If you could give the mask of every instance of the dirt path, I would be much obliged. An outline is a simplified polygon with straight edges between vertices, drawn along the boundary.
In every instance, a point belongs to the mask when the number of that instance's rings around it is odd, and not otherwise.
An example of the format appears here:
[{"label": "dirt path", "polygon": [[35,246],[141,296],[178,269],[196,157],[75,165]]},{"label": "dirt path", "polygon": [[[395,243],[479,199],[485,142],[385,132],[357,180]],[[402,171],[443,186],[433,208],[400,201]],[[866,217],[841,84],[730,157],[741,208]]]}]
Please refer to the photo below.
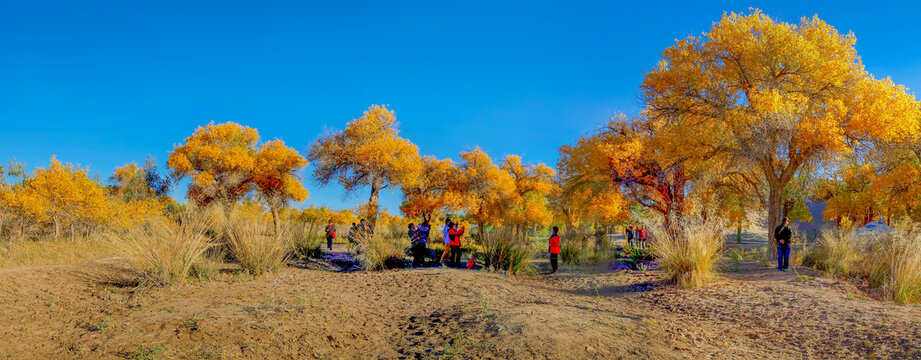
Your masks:
[{"label": "dirt path", "polygon": [[118,287],[125,270],[115,261],[78,265],[0,269],[0,338],[17,340],[0,342],[0,358],[22,359],[43,358],[142,358],[148,354],[166,358],[292,358],[475,358],[479,359],[694,358],[921,358],[921,308],[895,305],[862,298],[854,287],[802,271],[808,278],[771,271],[753,263],[745,263],[705,290],[688,291],[655,284],[659,274],[564,268],[564,273],[550,277],[516,278],[488,272],[440,269],[345,273],[289,268],[278,274],[255,279],[244,276],[153,289]]}]

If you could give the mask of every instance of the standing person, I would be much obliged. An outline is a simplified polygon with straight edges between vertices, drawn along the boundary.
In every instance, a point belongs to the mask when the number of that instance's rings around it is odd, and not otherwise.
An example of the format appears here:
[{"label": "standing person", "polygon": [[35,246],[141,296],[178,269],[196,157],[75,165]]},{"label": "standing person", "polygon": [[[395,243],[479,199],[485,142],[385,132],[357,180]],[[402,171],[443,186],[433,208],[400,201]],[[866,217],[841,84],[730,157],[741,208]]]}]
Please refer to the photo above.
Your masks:
[{"label": "standing person", "polygon": [[626,236],[628,244],[630,247],[634,247],[634,241],[633,243],[634,237],[633,225],[629,225],[626,229]]},{"label": "standing person", "polygon": [[419,262],[416,256],[418,252],[419,242],[419,235],[418,231],[416,227],[412,222],[408,226],[408,230],[407,234],[410,240],[411,244],[410,251],[413,257],[412,267],[417,267]]},{"label": "standing person", "polygon": [[348,243],[348,250],[346,250],[352,252],[353,248],[353,247],[356,243],[356,237],[358,233],[358,227],[355,223],[351,223],[351,228],[350,226],[349,232],[347,236]]},{"label": "standing person", "polygon": [[639,241],[641,248],[645,249],[647,248],[647,244],[646,240],[647,236],[647,232],[644,225],[639,228],[638,235]]},{"label": "standing person", "polygon": [[362,218],[359,223],[359,225],[361,232],[363,236],[367,236],[368,235],[366,225],[366,220],[363,218]]},{"label": "standing person", "polygon": [[778,257],[778,271],[786,271],[788,267],[791,245],[792,232],[789,226],[789,219],[785,217],[782,220],[782,224],[777,227],[774,232],[774,238],[777,243]]},{"label": "standing person", "polygon": [[325,230],[328,248],[329,251],[332,251],[333,241],[336,237],[336,228],[331,219],[329,219]]},{"label": "standing person", "polygon": [[451,252],[449,256],[450,261],[454,267],[461,267],[461,238],[464,233],[465,229],[463,226],[458,229],[458,224],[453,222],[453,227],[449,230],[450,242],[449,244]]},{"label": "standing person", "polygon": [[416,250],[418,251],[413,255],[419,259],[419,266],[426,266],[426,261],[425,257],[428,252],[427,249],[427,245],[430,235],[430,229],[431,227],[428,220],[423,220],[422,224],[417,227],[417,236],[419,240],[419,246]]},{"label": "standing person", "polygon": [[560,239],[558,235],[559,228],[555,225],[552,229],[552,234],[549,240],[549,246],[548,251],[550,254],[551,273],[553,274],[557,273],[558,269],[558,259],[560,252]]},{"label": "standing person", "polygon": [[441,255],[440,263],[443,264],[445,263],[445,259],[448,255],[450,250],[450,236],[449,232],[453,225],[449,217],[445,219],[445,224],[443,227],[443,231],[444,251],[442,257]]}]

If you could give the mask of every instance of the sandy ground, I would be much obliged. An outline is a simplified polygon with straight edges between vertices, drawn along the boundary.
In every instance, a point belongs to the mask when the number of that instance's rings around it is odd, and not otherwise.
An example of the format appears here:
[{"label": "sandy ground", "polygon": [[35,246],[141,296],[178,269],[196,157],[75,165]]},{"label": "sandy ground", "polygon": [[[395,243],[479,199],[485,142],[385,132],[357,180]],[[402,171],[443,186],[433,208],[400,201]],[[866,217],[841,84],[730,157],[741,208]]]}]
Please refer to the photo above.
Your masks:
[{"label": "sandy ground", "polygon": [[170,287],[146,288],[122,286],[126,272],[117,259],[74,265],[0,269],[0,359],[120,359],[124,358],[203,359],[324,358],[328,359],[407,358],[518,359],[615,359],[619,358],[678,359],[921,358],[921,307],[897,305],[870,299],[850,284],[830,279],[805,268],[796,273],[779,273],[754,262],[731,266],[721,280],[704,290],[682,290],[657,283],[657,272],[612,272],[602,268],[564,268],[558,275],[517,278],[489,272],[431,268],[433,269],[345,273],[289,267],[280,273],[257,278],[231,274],[223,280],[195,281]]}]

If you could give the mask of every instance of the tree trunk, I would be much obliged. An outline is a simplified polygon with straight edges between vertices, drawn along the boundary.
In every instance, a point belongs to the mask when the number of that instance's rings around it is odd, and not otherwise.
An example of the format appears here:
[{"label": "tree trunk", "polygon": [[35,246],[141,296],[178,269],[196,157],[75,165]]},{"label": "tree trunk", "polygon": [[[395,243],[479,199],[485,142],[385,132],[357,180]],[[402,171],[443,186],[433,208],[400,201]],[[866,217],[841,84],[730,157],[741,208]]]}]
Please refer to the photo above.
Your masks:
[{"label": "tree trunk", "polygon": [[783,204],[783,189],[785,184],[777,184],[776,186],[772,184],[769,190],[768,217],[768,243],[766,256],[770,259],[776,259],[777,253],[776,247],[777,245],[773,235],[774,235],[774,229],[780,225],[783,216],[782,212]]},{"label": "tree trunk", "polygon": [[273,220],[274,232],[274,233],[277,237],[279,235],[280,227],[278,219],[278,212],[276,207],[274,206],[270,206],[269,205]]},{"label": "tree trunk", "polygon": [[372,238],[376,233],[375,228],[378,215],[379,208],[378,203],[379,193],[382,187],[383,187],[382,180],[374,178],[371,183],[371,193],[368,204],[368,231]]},{"label": "tree trunk", "polygon": [[56,218],[52,221],[54,221],[54,229],[55,227],[54,238],[56,240],[58,240],[60,231],[60,223],[59,219]]},{"label": "tree trunk", "polygon": [[742,249],[742,244],[741,239],[742,241],[742,234],[741,236],[742,230],[742,226],[740,223],[737,228],[737,238],[738,246],[740,251],[744,249]]}]

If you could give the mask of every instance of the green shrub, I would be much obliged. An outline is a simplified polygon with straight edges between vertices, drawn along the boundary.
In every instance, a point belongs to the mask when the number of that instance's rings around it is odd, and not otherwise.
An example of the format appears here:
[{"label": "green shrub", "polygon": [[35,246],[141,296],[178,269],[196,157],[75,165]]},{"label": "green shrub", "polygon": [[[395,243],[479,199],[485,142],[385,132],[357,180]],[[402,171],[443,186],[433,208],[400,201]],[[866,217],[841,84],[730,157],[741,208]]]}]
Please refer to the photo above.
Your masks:
[{"label": "green shrub", "polygon": [[581,265],[583,262],[583,258],[586,252],[584,248],[575,243],[571,242],[563,242],[561,245],[560,259],[564,264],[571,265]]},{"label": "green shrub", "polygon": [[484,262],[486,267],[496,270],[504,270],[513,275],[518,275],[532,273],[536,271],[531,261],[536,257],[537,251],[534,245],[527,240],[525,234],[510,227],[502,227],[500,228],[490,229],[484,233],[484,237],[479,241],[479,247],[484,257]]}]

